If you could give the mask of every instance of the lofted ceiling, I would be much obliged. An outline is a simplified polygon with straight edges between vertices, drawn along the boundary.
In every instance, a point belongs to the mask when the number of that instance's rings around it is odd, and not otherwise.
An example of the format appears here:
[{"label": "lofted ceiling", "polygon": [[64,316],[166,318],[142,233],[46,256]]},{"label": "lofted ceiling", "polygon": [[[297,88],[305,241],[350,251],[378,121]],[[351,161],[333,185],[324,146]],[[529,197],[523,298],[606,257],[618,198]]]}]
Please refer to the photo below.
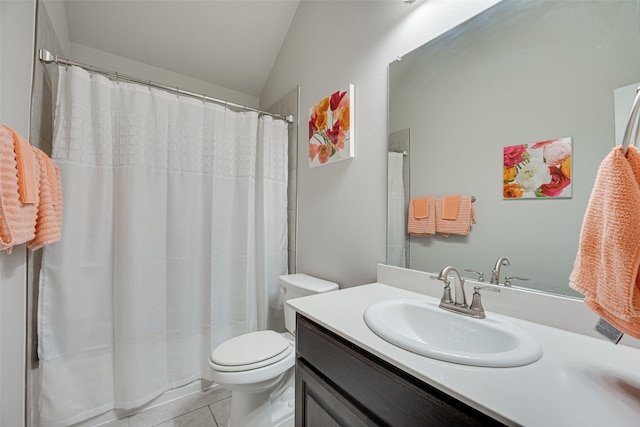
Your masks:
[{"label": "lofted ceiling", "polygon": [[175,72],[259,98],[262,92],[297,9],[300,0],[106,0],[66,0],[66,9],[70,42],[76,43]]}]

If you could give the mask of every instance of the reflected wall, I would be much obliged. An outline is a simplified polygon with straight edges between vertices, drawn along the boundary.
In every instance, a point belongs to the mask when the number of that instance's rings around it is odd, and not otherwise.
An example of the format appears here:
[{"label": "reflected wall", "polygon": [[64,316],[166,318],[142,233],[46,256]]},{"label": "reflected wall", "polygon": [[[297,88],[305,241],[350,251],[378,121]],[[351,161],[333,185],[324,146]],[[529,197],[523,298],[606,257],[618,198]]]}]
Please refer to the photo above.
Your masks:
[{"label": "reflected wall", "polygon": [[[565,295],[578,296],[567,286],[576,253],[582,220],[600,162],[614,146],[614,89],[640,81],[640,30],[635,1],[518,1],[506,0],[391,64],[389,68],[389,133],[409,129],[411,134],[410,181],[410,198],[461,194],[474,195],[477,221],[467,236],[410,237],[410,269],[437,272],[447,265],[453,265],[461,271],[466,268],[484,272],[487,280],[497,259],[505,255],[512,265],[502,268],[503,276],[528,276],[529,282],[512,281],[514,285]],[[563,137],[573,137],[572,197],[568,199],[503,199],[503,147]],[[628,110],[617,113],[628,115]]]}]

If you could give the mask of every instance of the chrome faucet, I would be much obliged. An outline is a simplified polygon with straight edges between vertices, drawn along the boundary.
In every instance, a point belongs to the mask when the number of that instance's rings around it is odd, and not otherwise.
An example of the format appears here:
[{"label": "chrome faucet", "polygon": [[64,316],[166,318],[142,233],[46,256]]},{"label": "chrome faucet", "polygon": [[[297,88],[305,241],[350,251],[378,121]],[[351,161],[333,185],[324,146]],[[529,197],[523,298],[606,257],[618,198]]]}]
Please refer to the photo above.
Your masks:
[{"label": "chrome faucet", "polygon": [[499,281],[501,266],[510,266],[510,264],[509,260],[505,257],[500,257],[496,262],[494,269],[492,271],[490,282],[492,284],[499,284]]},{"label": "chrome faucet", "polygon": [[443,301],[449,304],[453,303],[457,306],[465,308],[467,307],[466,301],[466,297],[464,289],[464,281],[461,277],[457,270],[452,266],[446,266],[440,273],[437,280],[442,280],[445,284],[445,294],[447,293],[446,288],[450,287],[450,283],[448,278],[449,274],[454,273],[454,281],[455,285],[454,294],[454,299],[455,300],[451,301],[450,296],[450,290],[448,298],[443,297]]},{"label": "chrome faucet", "polygon": [[[489,287],[474,287],[474,292],[471,306],[467,306],[464,285],[464,281],[457,270],[451,266],[446,266],[440,273],[437,278],[445,283],[444,292],[439,307],[445,310],[481,319],[486,317],[481,301],[479,290],[484,289],[500,293],[500,289]],[[451,298],[451,290],[449,278],[449,274],[453,274],[455,287],[454,292],[454,299]]]}]

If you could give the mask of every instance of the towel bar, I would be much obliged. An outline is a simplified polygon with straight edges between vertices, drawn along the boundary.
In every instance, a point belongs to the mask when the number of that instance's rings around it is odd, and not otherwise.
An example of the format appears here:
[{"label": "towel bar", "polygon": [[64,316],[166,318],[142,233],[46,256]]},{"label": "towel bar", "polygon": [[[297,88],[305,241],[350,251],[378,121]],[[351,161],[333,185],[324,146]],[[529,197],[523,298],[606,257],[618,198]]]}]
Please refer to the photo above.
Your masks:
[{"label": "towel bar", "polygon": [[[632,133],[634,124],[638,118],[638,113],[640,109],[640,86],[637,91],[636,95],[625,131],[622,146],[623,153],[626,155],[631,138]],[[639,119],[637,124],[634,142],[634,146],[638,147],[638,142],[640,139],[640,121]]]}]

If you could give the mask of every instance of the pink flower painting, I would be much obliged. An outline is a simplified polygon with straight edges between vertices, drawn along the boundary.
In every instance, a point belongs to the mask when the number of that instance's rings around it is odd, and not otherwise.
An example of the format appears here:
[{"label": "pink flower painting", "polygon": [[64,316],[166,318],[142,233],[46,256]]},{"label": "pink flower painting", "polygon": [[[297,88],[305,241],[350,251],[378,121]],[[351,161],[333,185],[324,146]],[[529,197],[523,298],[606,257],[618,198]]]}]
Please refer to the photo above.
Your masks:
[{"label": "pink flower painting", "polygon": [[504,147],[503,152],[503,199],[540,198],[568,198],[572,196],[571,176],[572,154],[572,137],[562,138],[542,141],[532,144],[522,144]]},{"label": "pink flower painting", "polygon": [[353,98],[354,86],[350,84],[345,90],[339,90],[322,99],[309,109],[309,166],[314,167],[352,158],[355,151],[353,125]]}]

